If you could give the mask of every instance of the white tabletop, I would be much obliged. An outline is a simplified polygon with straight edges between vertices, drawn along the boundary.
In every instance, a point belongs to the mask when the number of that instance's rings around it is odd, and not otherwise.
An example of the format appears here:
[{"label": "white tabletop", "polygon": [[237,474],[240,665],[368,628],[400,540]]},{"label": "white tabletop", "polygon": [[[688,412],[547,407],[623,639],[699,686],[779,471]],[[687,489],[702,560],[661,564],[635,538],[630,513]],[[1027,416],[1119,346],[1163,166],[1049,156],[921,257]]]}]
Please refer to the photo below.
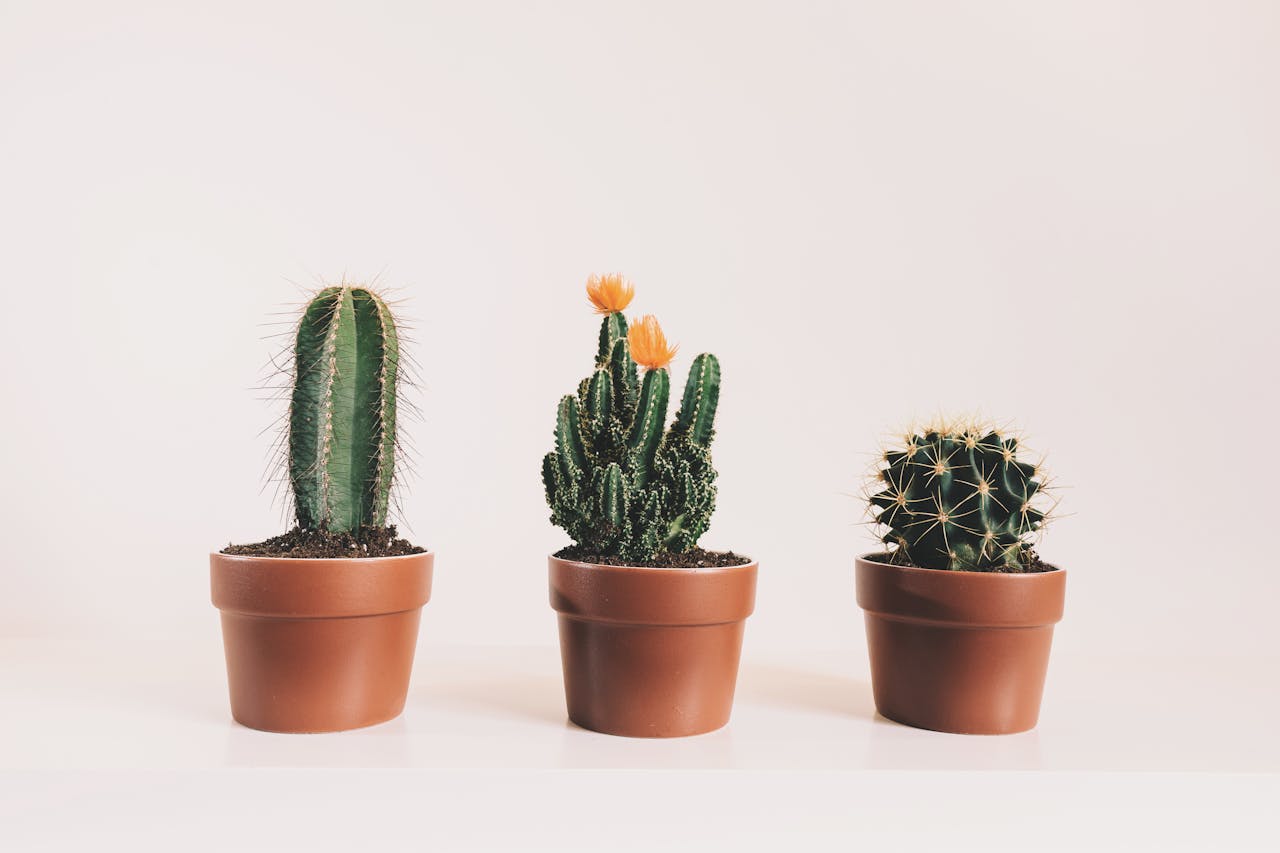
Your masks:
[{"label": "white tabletop", "polygon": [[910,729],[875,715],[864,657],[851,652],[758,653],[747,644],[733,720],[719,732],[687,739],[635,740],[595,734],[570,725],[564,717],[558,654],[554,647],[421,647],[406,713],[390,723],[348,733],[306,736],[267,734],[236,726],[229,717],[218,637],[176,640],[83,643],[29,638],[0,640],[0,668],[7,700],[0,708],[0,777],[6,790],[0,830],[39,850],[147,826],[156,845],[176,843],[269,850],[288,826],[324,850],[361,831],[410,846],[426,838],[445,838],[453,849],[600,848],[602,831],[622,845],[694,846],[728,838],[829,840],[876,837],[989,849],[1155,844],[1178,848],[1269,849],[1280,838],[1269,814],[1280,791],[1280,702],[1275,659],[1199,660],[1053,659],[1040,726],[1030,734],[970,738]]}]

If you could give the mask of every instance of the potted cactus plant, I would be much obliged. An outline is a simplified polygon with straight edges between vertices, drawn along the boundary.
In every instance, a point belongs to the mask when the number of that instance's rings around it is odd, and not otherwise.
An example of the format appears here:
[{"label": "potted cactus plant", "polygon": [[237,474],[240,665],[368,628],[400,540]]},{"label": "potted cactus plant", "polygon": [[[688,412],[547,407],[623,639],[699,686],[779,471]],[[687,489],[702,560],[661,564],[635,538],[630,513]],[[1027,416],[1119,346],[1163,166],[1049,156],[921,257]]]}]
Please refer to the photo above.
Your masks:
[{"label": "potted cactus plant", "polygon": [[285,444],[297,527],[281,536],[251,545],[232,546],[211,555],[212,601],[221,612],[232,715],[251,728],[283,732],[333,731],[370,725],[396,717],[404,706],[416,644],[420,612],[430,595],[433,555],[402,540],[386,521],[395,474],[397,397],[401,356],[396,320],[383,298],[368,288],[344,284],[322,288],[308,304],[297,326]]},{"label": "potted cactus plant", "polygon": [[720,386],[720,363],[707,352],[694,358],[674,422],[666,426],[670,385],[668,366],[676,353],[651,315],[628,325],[623,313],[635,294],[633,286],[619,275],[589,278],[587,295],[602,318],[594,369],[573,394],[562,397],[556,414],[555,449],[543,458],[542,474],[552,522],[565,530],[575,544],[549,557],[551,604],[558,614],[568,716],[577,725],[600,732],[635,737],[669,737],[704,733],[724,726],[731,712],[745,619],[753,611],[757,563],[731,552],[708,552],[696,547],[713,514],[716,493],[710,449]]},{"label": "potted cactus plant", "polygon": [[1037,724],[1054,626],[1063,613],[1065,571],[1040,561],[1029,539],[1041,531],[1048,515],[1041,499],[1047,482],[1042,469],[1019,458],[1019,440],[978,423],[940,425],[908,433],[903,444],[884,451],[869,497],[871,512],[889,552],[863,556],[856,561],[858,603],[864,610],[875,704],[883,716],[913,726],[953,733],[1000,734],[1029,730]]}]

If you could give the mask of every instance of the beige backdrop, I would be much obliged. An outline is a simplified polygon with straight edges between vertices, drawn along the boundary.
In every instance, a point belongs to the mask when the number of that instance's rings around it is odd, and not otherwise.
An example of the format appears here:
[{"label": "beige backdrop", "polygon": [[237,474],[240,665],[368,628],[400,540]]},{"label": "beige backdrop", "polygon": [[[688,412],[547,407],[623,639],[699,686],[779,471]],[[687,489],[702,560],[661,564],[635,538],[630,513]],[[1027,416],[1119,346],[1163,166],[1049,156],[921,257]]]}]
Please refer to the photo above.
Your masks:
[{"label": "beige backdrop", "polygon": [[1019,423],[1067,488],[1042,553],[1072,572],[1057,654],[1108,654],[1119,647],[1193,654],[1276,648],[1277,555],[1276,322],[1280,219],[1280,5],[1269,3],[551,3],[343,6],[9,3],[0,6],[0,230],[4,293],[0,632],[197,633],[216,645],[216,616],[207,599],[207,551],[282,530],[270,493],[260,493],[272,413],[250,390],[272,347],[262,325],[319,279],[378,277],[405,298],[422,372],[423,423],[405,425],[420,451],[404,518],[413,538],[438,550],[436,596],[425,617],[422,643],[554,643],[543,558],[566,541],[548,522],[538,475],[557,400],[590,368],[596,324],[581,291],[588,272],[622,270],[637,282],[636,311],[657,313],[680,346],[677,386],[693,353],[714,350],[725,366],[716,454],[722,496],[706,545],[741,549],[761,559],[760,597],[747,648],[862,646],[851,560],[872,545],[856,494],[879,437],[917,416],[971,410]]}]

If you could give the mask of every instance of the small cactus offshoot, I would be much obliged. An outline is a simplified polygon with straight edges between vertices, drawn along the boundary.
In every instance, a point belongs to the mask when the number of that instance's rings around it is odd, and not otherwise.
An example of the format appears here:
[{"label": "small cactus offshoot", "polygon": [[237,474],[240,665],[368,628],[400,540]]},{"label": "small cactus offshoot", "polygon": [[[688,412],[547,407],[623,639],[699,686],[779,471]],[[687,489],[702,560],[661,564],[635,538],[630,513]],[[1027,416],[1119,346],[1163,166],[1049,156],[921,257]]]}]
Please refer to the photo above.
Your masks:
[{"label": "small cactus offshoot", "polygon": [[1019,440],[978,425],[935,426],[907,435],[903,444],[884,452],[870,499],[876,523],[883,529],[882,541],[893,547],[894,558],[925,568],[972,571],[1022,571],[1035,560],[1029,539],[1040,531],[1046,520],[1047,511],[1035,505],[1046,484],[1041,468],[1018,459]]},{"label": "small cactus offshoot", "polygon": [[298,526],[304,530],[328,530],[336,533],[385,526],[395,470],[397,391],[400,355],[395,318],[383,299],[369,289],[345,284],[323,288],[308,304],[297,328],[294,377],[288,420],[288,468]]},{"label": "small cactus offshoot", "polygon": [[[655,318],[647,316],[629,326],[622,312],[634,296],[633,286],[620,275],[594,276],[587,283],[588,298],[602,316],[594,374],[581,381],[577,393],[563,397],[556,412],[556,449],[543,458],[542,476],[553,523],[565,529],[578,545],[592,554],[642,561],[663,553],[686,553],[707,529],[716,503],[715,474],[709,449],[714,433],[713,424],[719,396],[720,366],[715,356],[705,352],[694,359],[674,423],[666,427],[670,388],[669,364],[676,353]],[[641,380],[638,367],[646,368]]]}]

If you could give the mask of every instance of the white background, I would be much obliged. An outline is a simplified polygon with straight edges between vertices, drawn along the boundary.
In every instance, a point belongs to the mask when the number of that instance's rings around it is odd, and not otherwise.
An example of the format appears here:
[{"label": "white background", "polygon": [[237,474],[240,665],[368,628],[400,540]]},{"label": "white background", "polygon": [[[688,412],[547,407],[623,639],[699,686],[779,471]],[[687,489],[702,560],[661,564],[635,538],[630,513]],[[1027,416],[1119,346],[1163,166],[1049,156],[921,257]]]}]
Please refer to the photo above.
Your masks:
[{"label": "white background", "polygon": [[[713,350],[725,369],[717,436],[720,503],[704,545],[748,552],[761,561],[758,609],[749,624],[745,660],[829,654],[833,674],[865,670],[861,617],[853,598],[852,557],[874,547],[857,495],[881,437],[932,413],[979,413],[1020,426],[1063,485],[1062,513],[1040,550],[1071,573],[1053,660],[1090,696],[1089,660],[1160,660],[1170,684],[1195,691],[1195,672],[1237,672],[1203,708],[1250,688],[1274,704],[1277,665],[1276,450],[1276,275],[1280,252],[1280,6],[1272,3],[803,3],[62,4],[0,3],[0,239],[5,299],[0,330],[4,408],[0,634],[31,650],[50,636],[100,649],[191,649],[217,703],[218,618],[208,601],[207,552],[281,532],[287,523],[262,483],[275,413],[251,391],[280,341],[264,340],[319,281],[378,279],[401,298],[421,370],[422,421],[402,424],[418,448],[401,527],[437,552],[435,597],[423,615],[422,659],[471,646],[551,648],[556,635],[546,596],[545,555],[567,542],[548,522],[539,475],[557,400],[590,370],[597,324],[582,291],[588,273],[621,270],[638,286],[630,314],[655,313],[681,349],[673,370],[678,388],[693,354]],[[185,664],[139,652],[132,663],[160,681]],[[1112,679],[1140,690],[1145,665],[1133,664]],[[1259,726],[1263,757],[1275,758],[1275,734]],[[1176,712],[1187,696],[1166,695],[1156,705]]]}]

